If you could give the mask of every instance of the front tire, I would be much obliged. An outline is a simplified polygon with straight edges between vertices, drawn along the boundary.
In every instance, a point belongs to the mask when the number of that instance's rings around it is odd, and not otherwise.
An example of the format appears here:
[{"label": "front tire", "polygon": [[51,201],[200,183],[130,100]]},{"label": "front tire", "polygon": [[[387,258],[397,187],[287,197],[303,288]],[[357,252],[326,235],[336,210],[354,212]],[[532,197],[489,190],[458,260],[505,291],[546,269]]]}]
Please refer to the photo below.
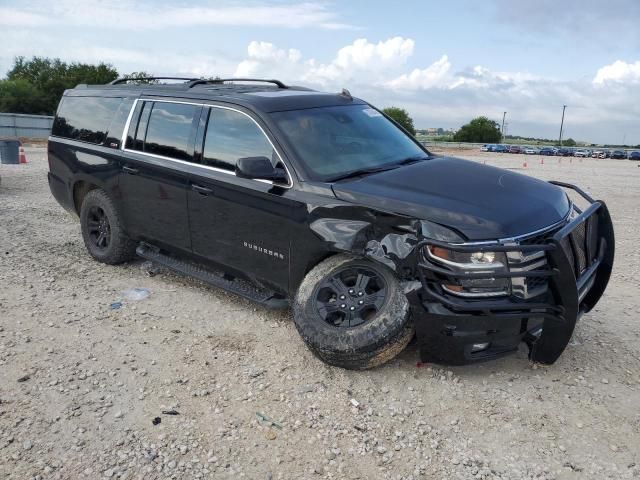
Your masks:
[{"label": "front tire", "polygon": [[370,261],[343,254],[327,258],[310,271],[301,284],[295,299],[293,309],[295,324],[305,343],[315,355],[328,364],[348,369],[361,370],[375,367],[392,359],[404,349],[414,335],[414,329],[410,319],[408,301],[396,277],[388,268]]},{"label": "front tire", "polygon": [[122,227],[122,223],[114,204],[104,190],[95,189],[88,192],[81,205],[80,214],[81,231],[85,245],[90,255],[99,262],[110,264],[118,264],[131,260],[135,255],[136,244],[126,236]]}]

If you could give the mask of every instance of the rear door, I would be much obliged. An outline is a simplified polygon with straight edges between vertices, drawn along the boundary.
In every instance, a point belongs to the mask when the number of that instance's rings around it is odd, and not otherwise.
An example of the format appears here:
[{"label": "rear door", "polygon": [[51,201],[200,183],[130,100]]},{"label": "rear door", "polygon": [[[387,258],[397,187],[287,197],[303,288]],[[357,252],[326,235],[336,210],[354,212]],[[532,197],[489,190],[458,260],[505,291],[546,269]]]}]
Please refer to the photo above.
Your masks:
[{"label": "rear door", "polygon": [[258,122],[247,112],[220,106],[212,106],[204,110],[196,150],[202,168],[193,175],[191,187],[188,193],[189,215],[193,253],[242,273],[249,277],[286,291],[288,283],[290,246],[293,228],[293,213],[304,206],[292,199],[290,185],[276,185],[270,182],[237,177],[234,172],[237,159],[244,157],[267,156],[275,165],[282,164],[282,159]]},{"label": "rear door", "polygon": [[194,139],[202,107],[196,104],[152,99],[139,99],[136,104],[129,126],[122,163],[119,183],[126,229],[131,236],[164,248],[191,251],[187,205],[187,191],[190,186],[186,169],[192,164],[194,157]]}]

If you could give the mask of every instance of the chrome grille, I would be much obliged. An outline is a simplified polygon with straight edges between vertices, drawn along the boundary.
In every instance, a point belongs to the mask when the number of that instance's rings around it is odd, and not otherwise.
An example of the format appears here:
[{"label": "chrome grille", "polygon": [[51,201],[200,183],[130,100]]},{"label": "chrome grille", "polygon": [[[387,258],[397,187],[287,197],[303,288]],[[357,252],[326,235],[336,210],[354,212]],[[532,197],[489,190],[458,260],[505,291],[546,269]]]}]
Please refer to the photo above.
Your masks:
[{"label": "chrome grille", "polygon": [[[593,259],[587,258],[589,251],[595,257],[598,240],[597,219],[590,219],[585,222],[580,223],[571,233],[559,242],[564,251],[576,278],[586,271]],[[548,279],[544,277],[514,277],[512,281],[512,295],[519,298],[528,299],[545,293],[548,288]],[[541,251],[526,255],[519,252],[512,252],[507,255],[510,272],[538,270],[544,270],[548,268],[545,254]],[[540,234],[518,240],[519,245],[543,245],[564,225],[559,225]]]},{"label": "chrome grille", "polygon": [[572,233],[573,238],[575,243],[575,254],[577,261],[579,274],[585,271],[587,267],[586,248],[586,227],[585,222],[581,222],[575,229]]},{"label": "chrome grille", "polygon": [[[507,255],[510,272],[526,272],[534,270],[548,270],[546,255],[543,251],[539,251],[526,254],[519,252],[512,252]],[[516,277],[512,279],[512,295],[518,298],[527,299],[535,297],[546,293],[548,286],[548,277]],[[546,244],[548,238],[552,236],[563,225],[559,225],[544,232],[530,237],[519,240],[518,244],[523,245],[541,245]]]}]

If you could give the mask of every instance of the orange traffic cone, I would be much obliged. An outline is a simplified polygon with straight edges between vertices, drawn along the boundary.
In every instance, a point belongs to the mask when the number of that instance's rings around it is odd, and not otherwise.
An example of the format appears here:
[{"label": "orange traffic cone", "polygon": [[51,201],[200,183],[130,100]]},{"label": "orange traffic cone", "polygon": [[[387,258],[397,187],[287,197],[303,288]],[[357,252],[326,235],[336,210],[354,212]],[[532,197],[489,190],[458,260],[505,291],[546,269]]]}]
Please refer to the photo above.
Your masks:
[{"label": "orange traffic cone", "polygon": [[526,159],[523,163],[523,168],[527,168],[527,162]]},{"label": "orange traffic cone", "polygon": [[24,150],[24,148],[21,144],[19,147],[19,164],[26,164],[27,162],[26,156]]},{"label": "orange traffic cone", "polygon": [[545,158],[541,157],[540,162],[541,165],[544,165],[544,159]]}]

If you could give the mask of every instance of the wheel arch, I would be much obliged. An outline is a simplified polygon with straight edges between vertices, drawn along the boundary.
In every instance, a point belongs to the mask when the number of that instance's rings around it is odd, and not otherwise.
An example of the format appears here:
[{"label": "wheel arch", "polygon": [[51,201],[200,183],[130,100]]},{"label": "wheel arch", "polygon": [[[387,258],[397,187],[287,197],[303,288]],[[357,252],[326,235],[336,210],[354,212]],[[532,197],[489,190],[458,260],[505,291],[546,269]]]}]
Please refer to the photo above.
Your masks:
[{"label": "wheel arch", "polygon": [[[333,236],[320,238],[314,249],[307,249],[304,265],[292,269],[289,288],[291,297],[295,295],[306,275],[319,264],[332,257],[343,254],[369,261],[384,267],[392,272],[400,281],[412,278],[416,263],[414,246],[417,242],[416,235],[412,232],[399,232],[391,230],[375,236],[370,224],[363,222],[362,231],[345,234],[338,240]],[[338,225],[346,221],[343,219],[323,219],[333,222]]]},{"label": "wheel arch", "polygon": [[101,188],[100,186],[92,182],[87,180],[79,179],[73,184],[72,193],[73,205],[75,213],[79,216],[82,204],[87,194],[92,190]]}]

